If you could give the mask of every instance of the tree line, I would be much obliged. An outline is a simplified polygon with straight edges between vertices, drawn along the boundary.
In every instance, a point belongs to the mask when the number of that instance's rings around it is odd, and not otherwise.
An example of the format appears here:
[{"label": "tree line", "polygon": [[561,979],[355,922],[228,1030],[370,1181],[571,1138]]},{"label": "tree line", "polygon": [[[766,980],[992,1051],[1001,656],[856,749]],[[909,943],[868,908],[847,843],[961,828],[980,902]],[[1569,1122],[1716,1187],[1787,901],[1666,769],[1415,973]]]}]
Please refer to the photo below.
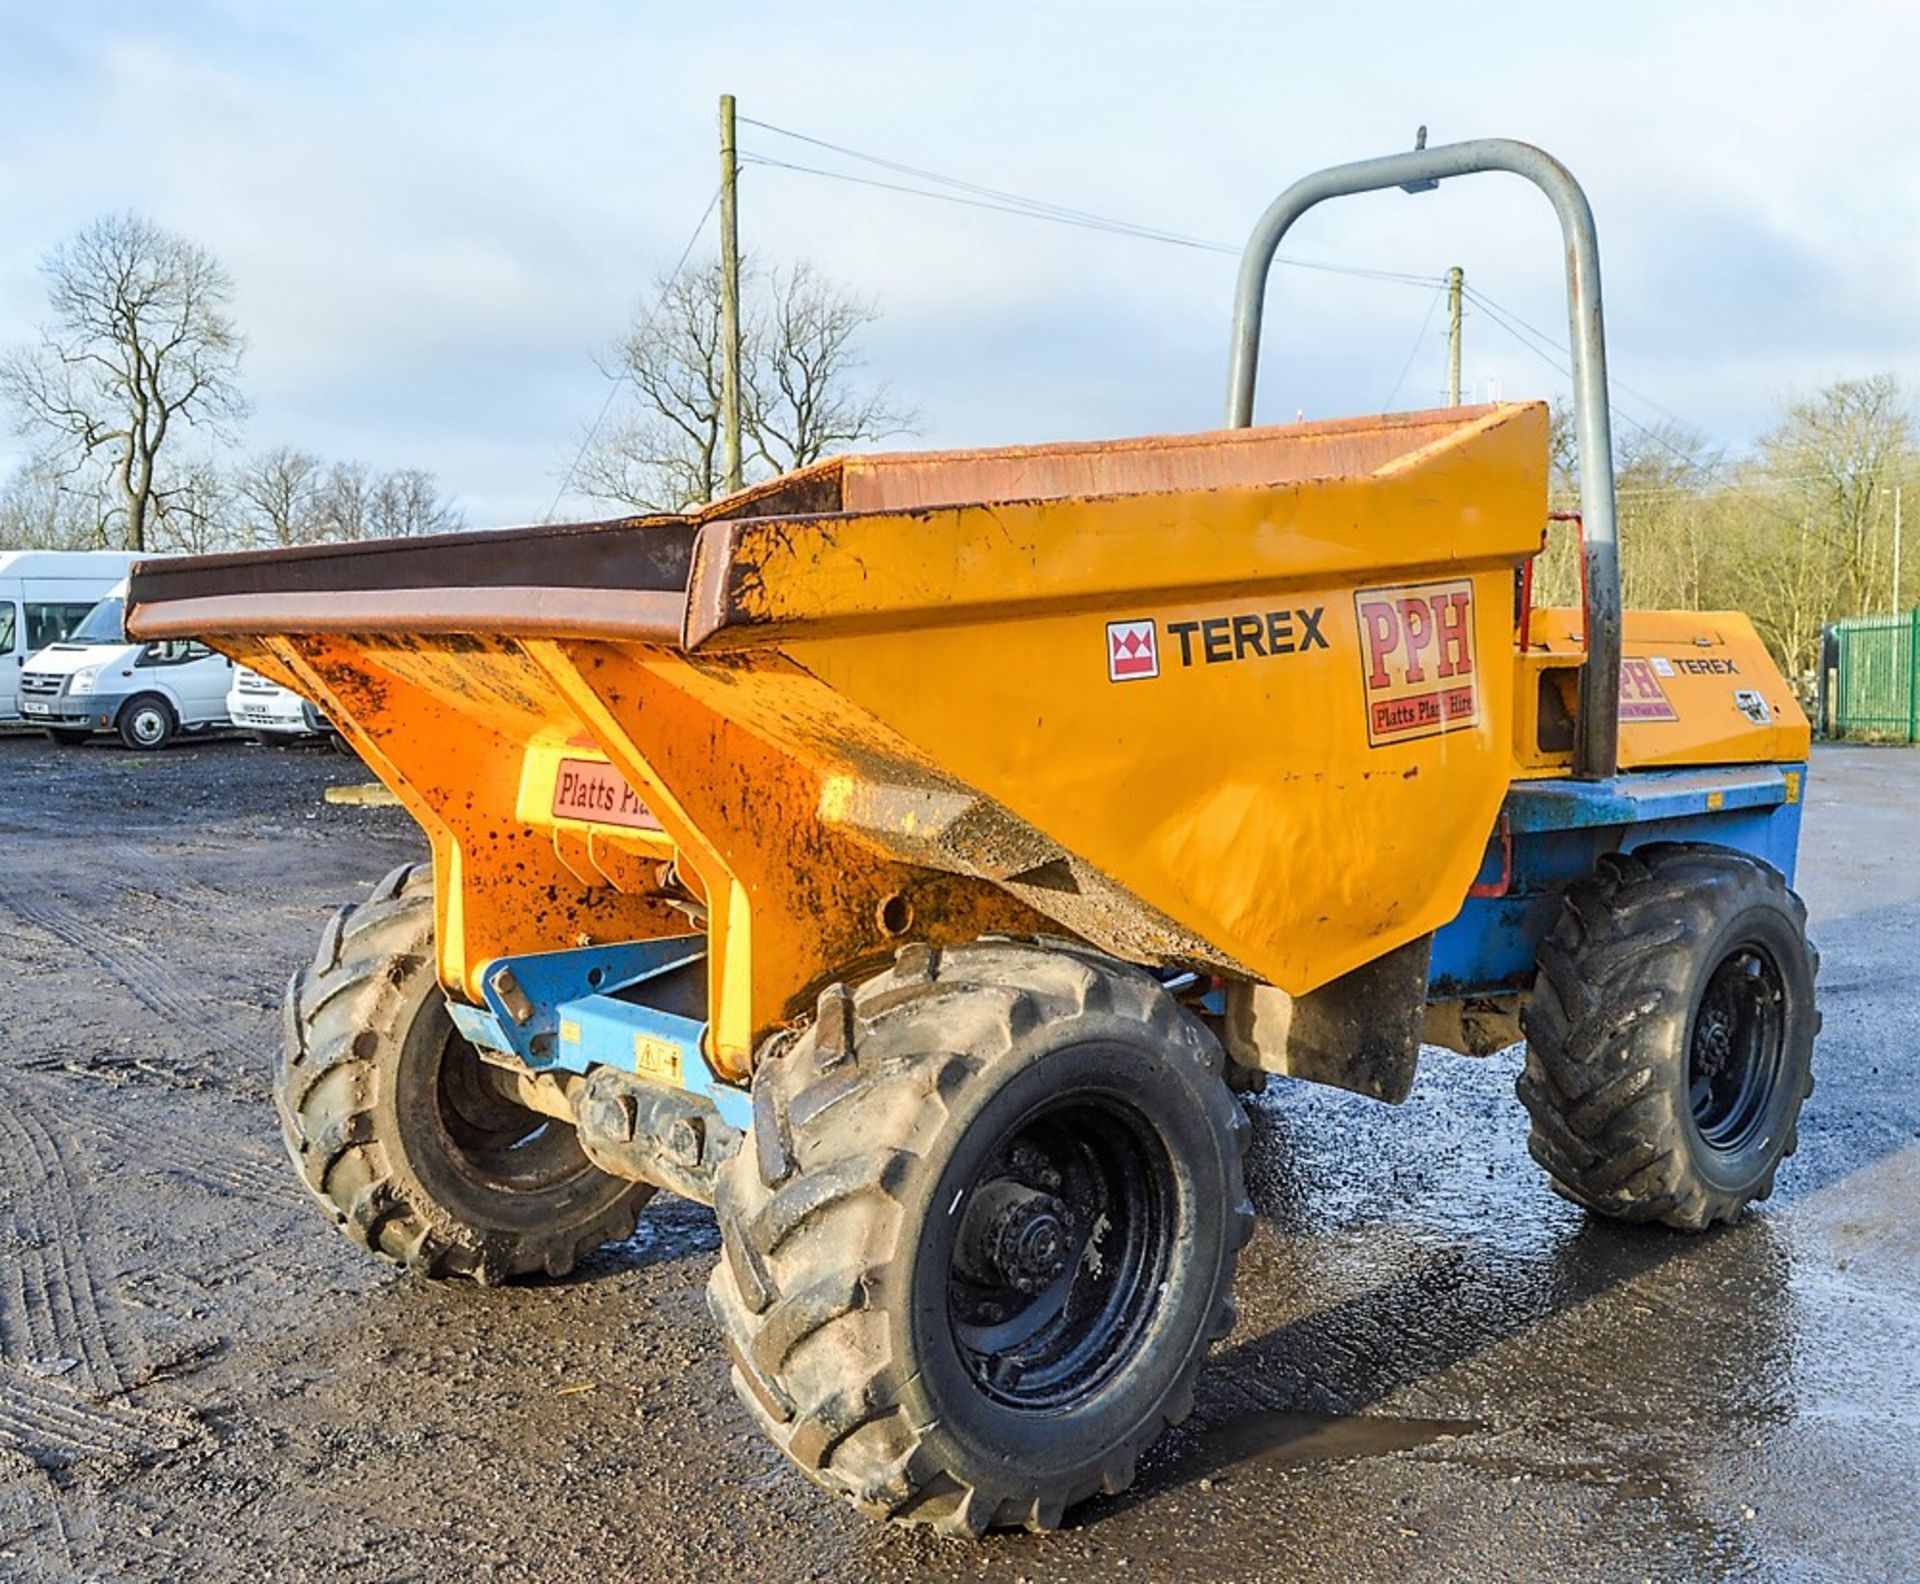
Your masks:
[{"label": "tree line", "polygon": [[[458,528],[462,518],[428,471],[379,471],[283,445],[243,454],[233,440],[247,409],[238,374],[245,345],[231,315],[232,279],[206,250],[137,216],[97,219],[46,257],[49,315],[36,340],[0,352],[0,398],[38,449],[0,485],[0,546],[199,551],[409,536]],[[1920,549],[1899,557],[1902,517],[1920,514],[1920,448],[1908,396],[1892,374],[1838,381],[1787,405],[1748,452],[1732,455],[1672,419],[1645,426],[1616,413],[1616,463],[1624,588],[1628,608],[1745,610],[1791,677],[1814,671],[1823,626],[1840,617],[1907,608],[1920,597]],[[561,485],[632,510],[680,510],[716,497],[721,481],[721,277],[710,260],[664,275],[602,370],[616,387]],[[879,309],[803,264],[744,270],[742,402],[749,481],[802,466],[847,446],[912,431],[915,418],[885,387],[862,384],[857,340]],[[1579,591],[1575,534],[1554,531],[1536,569],[1537,599],[1571,603]],[[1577,511],[1577,455],[1569,411],[1556,402],[1551,431],[1552,504]]]},{"label": "tree line", "polygon": [[[1788,401],[1748,454],[1730,455],[1673,420],[1646,427],[1616,420],[1616,474],[1624,594],[1627,608],[1744,610],[1791,678],[1804,679],[1816,670],[1823,626],[1839,618],[1908,609],[1920,598],[1920,557],[1909,529],[1920,508],[1920,455],[1909,399],[1893,374],[1835,381],[1810,397]],[[1556,528],[1536,571],[1536,599],[1572,602],[1579,592],[1575,535]],[[1552,498],[1556,508],[1578,510],[1577,453],[1569,410],[1556,402],[1552,427]],[[1895,587],[1896,536],[1906,540]]]},{"label": "tree line", "polygon": [[245,455],[236,444],[237,427],[249,412],[239,376],[245,343],[230,313],[234,282],[220,262],[201,246],[134,214],[97,218],[43,260],[49,312],[35,339],[0,351],[0,398],[35,449],[0,485],[0,547],[193,552],[414,535],[460,527],[461,515],[430,473],[415,468],[378,472],[357,461],[329,461],[285,444]]}]

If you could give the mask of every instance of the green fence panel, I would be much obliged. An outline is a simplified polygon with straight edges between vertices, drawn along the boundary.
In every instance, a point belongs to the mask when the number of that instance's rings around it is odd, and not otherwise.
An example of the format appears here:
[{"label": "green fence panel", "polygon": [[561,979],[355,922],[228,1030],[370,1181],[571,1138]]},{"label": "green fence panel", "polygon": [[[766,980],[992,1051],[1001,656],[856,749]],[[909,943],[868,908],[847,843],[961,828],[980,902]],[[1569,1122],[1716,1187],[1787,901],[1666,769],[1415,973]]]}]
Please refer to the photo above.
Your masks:
[{"label": "green fence panel", "polygon": [[1908,614],[1848,619],[1833,625],[1838,660],[1833,707],[1834,728],[1838,735],[1920,743],[1920,608]]}]

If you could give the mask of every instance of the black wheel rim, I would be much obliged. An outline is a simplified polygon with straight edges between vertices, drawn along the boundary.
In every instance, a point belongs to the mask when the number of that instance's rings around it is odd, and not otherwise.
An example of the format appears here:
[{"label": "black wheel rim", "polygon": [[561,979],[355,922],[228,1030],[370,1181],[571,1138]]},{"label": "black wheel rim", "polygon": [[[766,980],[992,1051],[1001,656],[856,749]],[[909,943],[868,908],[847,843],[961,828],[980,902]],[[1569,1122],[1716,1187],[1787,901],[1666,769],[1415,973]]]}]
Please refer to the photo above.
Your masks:
[{"label": "black wheel rim", "polygon": [[1126,1365],[1145,1335],[1169,1266],[1176,1196],[1172,1162],[1156,1128],[1117,1096],[1062,1099],[1031,1112],[1001,1143],[965,1192],[948,1282],[948,1319],[962,1365],[982,1394],[1012,1409],[1040,1412],[1068,1410],[1092,1397]]},{"label": "black wheel rim", "polygon": [[440,1051],[436,1079],[437,1114],[448,1156],[466,1177],[491,1188],[534,1193],[562,1186],[588,1169],[570,1129],[503,1096],[487,1077],[482,1060],[468,1041],[449,1028]]},{"label": "black wheel rim", "polygon": [[1695,1012],[1689,1045],[1689,1100],[1695,1128],[1706,1147],[1725,1154],[1735,1154],[1747,1147],[1768,1122],[1784,1059],[1787,1008],[1785,984],[1773,957],[1756,943],[1746,943],[1727,953],[1710,977]]}]

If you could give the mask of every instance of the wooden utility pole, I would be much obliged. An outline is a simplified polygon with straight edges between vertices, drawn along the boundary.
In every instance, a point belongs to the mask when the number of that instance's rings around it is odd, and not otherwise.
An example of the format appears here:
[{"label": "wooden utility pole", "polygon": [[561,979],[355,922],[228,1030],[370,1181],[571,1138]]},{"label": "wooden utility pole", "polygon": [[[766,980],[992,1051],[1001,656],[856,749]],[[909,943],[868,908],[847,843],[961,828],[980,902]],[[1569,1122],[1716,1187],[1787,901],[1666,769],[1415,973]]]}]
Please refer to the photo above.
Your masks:
[{"label": "wooden utility pole", "polygon": [[720,203],[722,292],[721,308],[723,487],[728,494],[742,489],[740,274],[737,219],[737,163],[735,141],[735,98],[724,94],[719,99],[721,169]]},{"label": "wooden utility pole", "polygon": [[1458,407],[1461,403],[1461,356],[1463,269],[1458,266],[1450,267],[1447,277],[1449,320],[1448,361],[1448,405]]}]

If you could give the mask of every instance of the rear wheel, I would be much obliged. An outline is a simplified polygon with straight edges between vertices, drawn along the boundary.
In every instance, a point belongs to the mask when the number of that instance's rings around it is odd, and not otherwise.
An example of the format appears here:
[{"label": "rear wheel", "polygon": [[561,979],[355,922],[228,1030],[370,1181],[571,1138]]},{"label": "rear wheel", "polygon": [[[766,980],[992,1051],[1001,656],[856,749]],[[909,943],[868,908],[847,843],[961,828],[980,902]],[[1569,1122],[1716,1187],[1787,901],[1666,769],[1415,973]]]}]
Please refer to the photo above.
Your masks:
[{"label": "rear wheel", "polygon": [[1561,919],[1541,951],[1534,993],[1522,1017],[1530,1045],[1517,1090],[1532,1119],[1530,1150],[1564,1196],[1600,1214],[1693,1230],[1736,1218],[1747,1203],[1770,1194],[1778,1164],[1795,1150],[1799,1109],[1812,1088],[1811,1049],[1819,1021],[1812,990],[1818,958],[1805,939],[1805,908],[1774,869],[1740,852],[1700,845],[1661,844],[1607,857],[1595,877],[1570,889]]},{"label": "rear wheel", "polygon": [[123,707],[117,719],[116,729],[123,744],[132,749],[153,751],[163,748],[171,742],[178,729],[177,718],[168,702],[158,695],[138,695]]},{"label": "rear wheel", "polygon": [[453,1027],[434,969],[432,871],[417,865],[394,871],[362,905],[342,910],[324,934],[314,962],[291,980],[285,1001],[285,1045],[274,1093],[287,1147],[307,1187],[360,1248],[433,1277],[464,1276],[488,1284],[538,1272],[561,1276],[595,1246],[628,1236],[653,1188],[609,1176],[589,1163],[571,1127],[515,1104],[495,1090],[478,1055]]},{"label": "rear wheel", "polygon": [[909,946],[891,971],[853,991],[830,988],[810,1029],[757,1067],[750,1140],[720,1171],[716,1202],[725,1247],[709,1296],[732,1350],[736,1391],[763,1428],[809,1477],[871,1513],[976,1534],[995,1524],[1053,1528],[1073,1502],[1130,1485],[1140,1451],[1188,1412],[1204,1350],[1233,1325],[1232,1272],[1253,1220],[1240,1169],[1249,1125],[1222,1078],[1218,1043],[1147,975],[1101,958],[1005,941],[940,951]]}]

